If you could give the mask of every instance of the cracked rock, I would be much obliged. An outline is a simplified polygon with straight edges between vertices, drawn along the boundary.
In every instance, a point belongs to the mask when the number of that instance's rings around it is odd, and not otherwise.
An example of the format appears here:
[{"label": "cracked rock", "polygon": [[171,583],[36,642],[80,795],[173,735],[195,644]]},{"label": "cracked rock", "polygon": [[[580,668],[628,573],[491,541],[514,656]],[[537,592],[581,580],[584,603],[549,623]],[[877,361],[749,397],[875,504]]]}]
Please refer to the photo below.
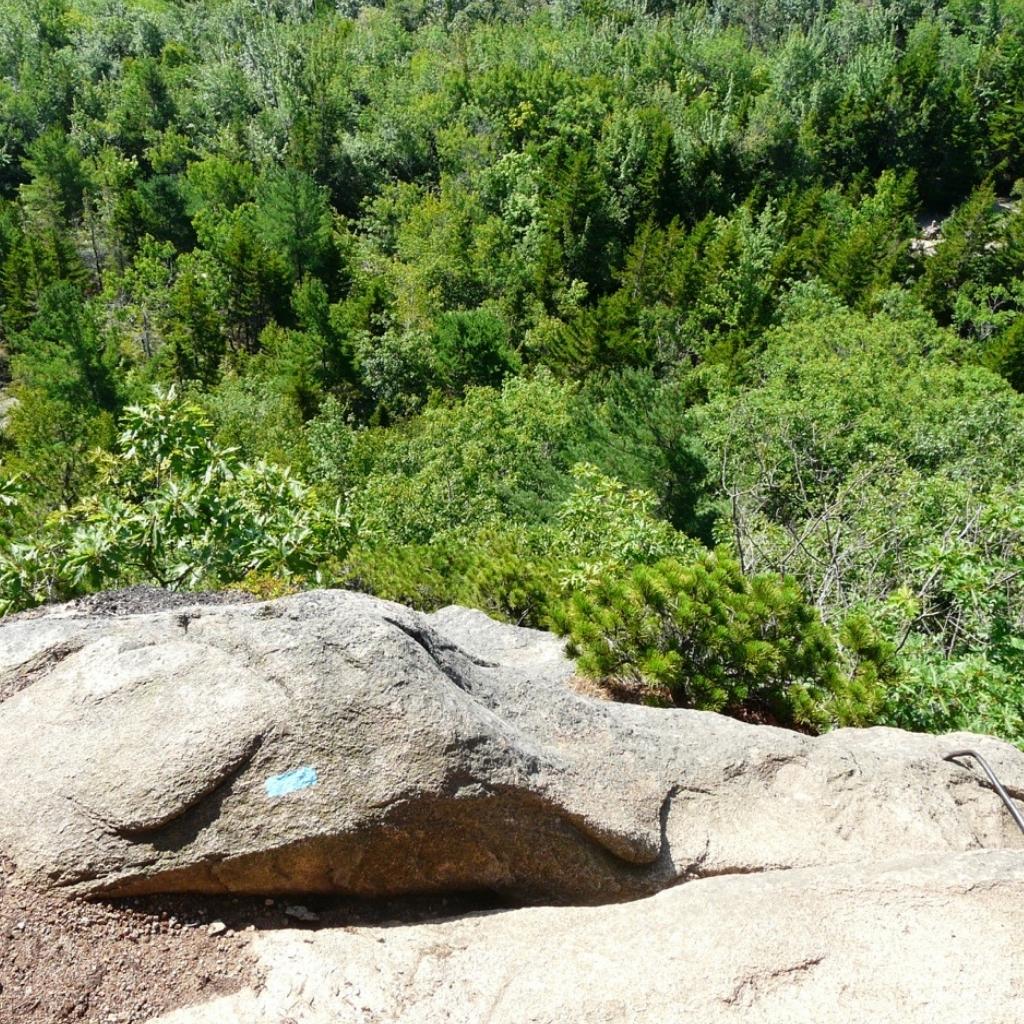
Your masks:
[{"label": "cracked rock", "polygon": [[253,942],[265,980],[261,986],[160,1018],[157,1024],[339,1024],[373,1021],[383,1024],[624,1024],[802,1024],[849,1024],[850,1020],[918,1024],[977,1021],[987,1024],[1018,1024],[1024,1017],[1024,956],[1019,939],[1020,906],[1024,898],[1024,853],[1015,850],[925,855],[884,864],[822,867],[705,879],[633,902],[595,907],[522,908],[417,924],[265,932]]}]

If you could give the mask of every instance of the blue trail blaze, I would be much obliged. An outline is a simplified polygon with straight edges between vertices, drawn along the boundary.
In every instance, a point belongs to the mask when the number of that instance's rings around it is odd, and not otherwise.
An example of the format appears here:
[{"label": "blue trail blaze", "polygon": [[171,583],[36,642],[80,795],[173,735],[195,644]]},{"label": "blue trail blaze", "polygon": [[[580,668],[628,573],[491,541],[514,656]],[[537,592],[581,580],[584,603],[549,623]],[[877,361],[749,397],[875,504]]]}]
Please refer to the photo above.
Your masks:
[{"label": "blue trail blaze", "polygon": [[268,778],[265,783],[266,792],[268,797],[273,798],[283,796],[293,792],[313,786],[317,783],[317,774],[316,769],[310,766],[304,766],[288,772]]}]

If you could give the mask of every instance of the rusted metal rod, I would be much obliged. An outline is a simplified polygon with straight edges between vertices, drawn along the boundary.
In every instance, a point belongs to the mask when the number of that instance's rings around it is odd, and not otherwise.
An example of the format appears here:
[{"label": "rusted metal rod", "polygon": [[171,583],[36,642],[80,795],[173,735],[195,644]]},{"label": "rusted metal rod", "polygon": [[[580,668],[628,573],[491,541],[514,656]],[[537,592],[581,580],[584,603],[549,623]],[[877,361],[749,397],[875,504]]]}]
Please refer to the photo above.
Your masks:
[{"label": "rusted metal rod", "polygon": [[1019,828],[1024,832],[1024,817],[996,776],[989,764],[981,754],[974,750],[966,749],[947,754],[943,759],[952,762],[955,758],[971,757],[979,763],[997,793],[1007,808]]}]

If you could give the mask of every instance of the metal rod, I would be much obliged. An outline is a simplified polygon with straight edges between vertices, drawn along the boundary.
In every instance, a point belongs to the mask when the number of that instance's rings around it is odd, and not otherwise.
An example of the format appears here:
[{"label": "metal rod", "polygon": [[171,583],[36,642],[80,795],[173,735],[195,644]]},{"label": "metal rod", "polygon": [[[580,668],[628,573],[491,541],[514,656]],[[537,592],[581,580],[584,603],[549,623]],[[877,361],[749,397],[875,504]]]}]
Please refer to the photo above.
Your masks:
[{"label": "metal rod", "polygon": [[967,749],[953,752],[944,756],[945,761],[953,761],[957,758],[964,757],[974,758],[980,765],[997,793],[1007,808],[1019,828],[1024,832],[1024,817],[998,779],[990,766],[983,756],[974,750]]}]

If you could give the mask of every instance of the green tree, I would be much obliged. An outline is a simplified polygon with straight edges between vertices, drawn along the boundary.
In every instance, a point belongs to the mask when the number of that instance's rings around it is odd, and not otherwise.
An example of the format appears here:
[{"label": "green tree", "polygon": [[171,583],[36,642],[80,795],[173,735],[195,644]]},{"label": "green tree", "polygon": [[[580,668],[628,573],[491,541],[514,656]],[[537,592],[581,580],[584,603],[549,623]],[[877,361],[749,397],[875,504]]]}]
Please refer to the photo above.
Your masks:
[{"label": "green tree", "polygon": [[287,169],[267,175],[258,186],[256,202],[255,227],[258,234],[270,248],[282,254],[288,262],[294,280],[300,280],[305,273],[319,274],[330,270],[334,254],[332,250],[332,219],[326,195],[311,177],[297,170]]},{"label": "green tree", "polygon": [[113,411],[117,407],[118,391],[115,367],[116,353],[104,335],[94,309],[86,304],[78,290],[68,281],[48,285],[40,295],[39,310],[27,330],[15,336],[12,342],[14,379],[21,385],[48,393],[69,406],[80,405]]},{"label": "green tree", "polygon": [[462,394],[469,386],[499,386],[504,378],[514,373],[519,367],[519,361],[509,344],[508,329],[503,321],[484,308],[472,311],[446,313],[439,319],[434,340],[433,367],[444,389],[451,394]]}]

